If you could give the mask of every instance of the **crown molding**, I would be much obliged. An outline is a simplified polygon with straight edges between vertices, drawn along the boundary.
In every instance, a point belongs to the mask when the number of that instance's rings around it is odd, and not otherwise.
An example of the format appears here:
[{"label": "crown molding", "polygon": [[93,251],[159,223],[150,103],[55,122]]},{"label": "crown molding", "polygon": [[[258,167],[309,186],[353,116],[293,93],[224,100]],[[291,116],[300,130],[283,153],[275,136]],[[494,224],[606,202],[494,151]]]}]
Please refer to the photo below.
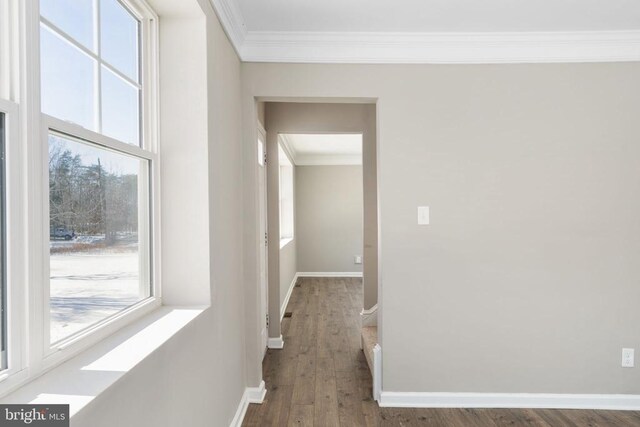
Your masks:
[{"label": "crown molding", "polygon": [[298,155],[295,162],[296,166],[337,166],[358,165],[362,165],[362,156],[359,154],[354,155],[350,154],[314,154],[308,155]]},{"label": "crown molding", "polygon": [[283,149],[286,153],[294,165],[299,166],[339,165],[362,165],[362,154],[306,154],[297,152],[294,146],[289,139],[286,134],[279,134],[279,140]]},{"label": "crown molding", "polygon": [[297,160],[298,154],[286,134],[279,134],[279,140],[281,144],[283,149],[288,156],[293,165],[297,165]]},{"label": "crown molding", "polygon": [[241,60],[242,60],[242,56],[241,51],[244,44],[247,33],[246,25],[245,25],[241,10],[237,0],[210,0],[214,10],[227,36]]},{"label": "crown molding", "polygon": [[604,32],[455,33],[351,33],[321,32],[248,32],[240,49],[242,60],[246,62],[340,63],[422,63],[445,64],[603,62],[640,61],[640,31],[610,31]]},{"label": "crown molding", "polygon": [[242,62],[326,63],[413,64],[464,64],[519,63],[616,62],[640,61],[640,30],[614,31],[542,32],[457,32],[445,33],[371,32],[273,32],[247,31],[238,0],[210,0],[233,46]]}]

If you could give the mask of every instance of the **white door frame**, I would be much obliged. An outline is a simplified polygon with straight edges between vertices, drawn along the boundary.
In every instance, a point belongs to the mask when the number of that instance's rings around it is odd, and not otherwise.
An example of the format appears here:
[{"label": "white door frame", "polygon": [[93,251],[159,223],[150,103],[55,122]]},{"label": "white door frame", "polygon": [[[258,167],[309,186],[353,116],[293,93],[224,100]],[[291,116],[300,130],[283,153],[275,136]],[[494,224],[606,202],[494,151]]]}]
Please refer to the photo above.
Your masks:
[{"label": "white door frame", "polygon": [[258,273],[260,300],[260,342],[263,358],[266,353],[268,342],[268,260],[267,235],[267,188],[266,147],[266,132],[263,126],[258,121],[257,128],[257,134],[255,151],[257,158],[256,158],[258,193],[258,261],[259,269]]}]

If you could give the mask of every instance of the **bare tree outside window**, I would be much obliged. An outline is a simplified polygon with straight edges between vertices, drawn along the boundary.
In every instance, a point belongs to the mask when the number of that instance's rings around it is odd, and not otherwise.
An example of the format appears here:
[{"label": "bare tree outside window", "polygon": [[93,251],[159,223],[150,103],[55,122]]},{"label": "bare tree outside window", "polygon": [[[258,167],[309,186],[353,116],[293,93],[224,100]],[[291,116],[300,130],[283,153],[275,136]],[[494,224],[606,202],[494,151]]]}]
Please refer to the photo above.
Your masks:
[{"label": "bare tree outside window", "polygon": [[51,133],[49,140],[50,257],[51,281],[51,341],[54,342],[89,326],[149,296],[150,285],[141,283],[141,259],[139,234],[140,178],[145,175],[146,162],[142,160],[57,135]]}]

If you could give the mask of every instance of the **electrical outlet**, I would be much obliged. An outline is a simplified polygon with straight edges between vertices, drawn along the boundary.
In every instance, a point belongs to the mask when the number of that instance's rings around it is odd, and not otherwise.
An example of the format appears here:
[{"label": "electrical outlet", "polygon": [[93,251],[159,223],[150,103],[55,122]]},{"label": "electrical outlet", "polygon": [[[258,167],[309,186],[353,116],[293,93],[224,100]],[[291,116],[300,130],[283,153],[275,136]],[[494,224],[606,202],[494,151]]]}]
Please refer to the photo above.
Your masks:
[{"label": "electrical outlet", "polygon": [[354,258],[354,263],[357,264],[362,264],[362,257],[358,255],[357,254]]},{"label": "electrical outlet", "polygon": [[628,348],[623,348],[622,351],[622,367],[626,367],[629,368],[634,367],[634,349]]}]

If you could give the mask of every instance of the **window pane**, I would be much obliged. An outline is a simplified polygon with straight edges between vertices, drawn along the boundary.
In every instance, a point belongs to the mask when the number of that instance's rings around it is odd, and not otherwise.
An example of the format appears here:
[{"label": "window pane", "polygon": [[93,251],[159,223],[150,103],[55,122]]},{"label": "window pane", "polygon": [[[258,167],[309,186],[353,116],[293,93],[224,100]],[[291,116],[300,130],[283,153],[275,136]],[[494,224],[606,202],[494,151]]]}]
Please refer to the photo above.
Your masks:
[{"label": "window pane", "polygon": [[94,30],[93,26],[94,20],[93,0],[40,0],[40,9],[41,15],[74,39],[88,48],[93,50],[94,46]]},{"label": "window pane", "polygon": [[0,369],[7,369],[7,356],[6,331],[5,327],[7,323],[6,318],[6,241],[5,237],[6,233],[5,218],[5,134],[6,132],[5,115],[0,112],[0,344],[1,350],[0,365]]},{"label": "window pane", "polygon": [[135,145],[139,145],[140,126],[139,113],[139,90],[127,82],[104,67],[102,67],[102,133],[115,139]]},{"label": "window pane", "polygon": [[138,49],[139,43],[138,38],[139,28],[139,23],[135,17],[117,0],[101,0],[101,56],[108,63],[132,79],[138,82]]},{"label": "window pane", "polygon": [[45,113],[63,120],[72,122],[92,130],[96,130],[95,109],[94,102],[95,98],[94,87],[95,61],[88,56],[59,37],[46,27],[41,24],[41,88],[42,110]]},{"label": "window pane", "polygon": [[147,197],[138,197],[148,186],[148,165],[146,161],[110,151],[50,133],[49,140],[50,233],[50,328],[51,342],[56,342],[106,318],[150,296],[149,246],[141,236],[148,235],[148,210]]}]

